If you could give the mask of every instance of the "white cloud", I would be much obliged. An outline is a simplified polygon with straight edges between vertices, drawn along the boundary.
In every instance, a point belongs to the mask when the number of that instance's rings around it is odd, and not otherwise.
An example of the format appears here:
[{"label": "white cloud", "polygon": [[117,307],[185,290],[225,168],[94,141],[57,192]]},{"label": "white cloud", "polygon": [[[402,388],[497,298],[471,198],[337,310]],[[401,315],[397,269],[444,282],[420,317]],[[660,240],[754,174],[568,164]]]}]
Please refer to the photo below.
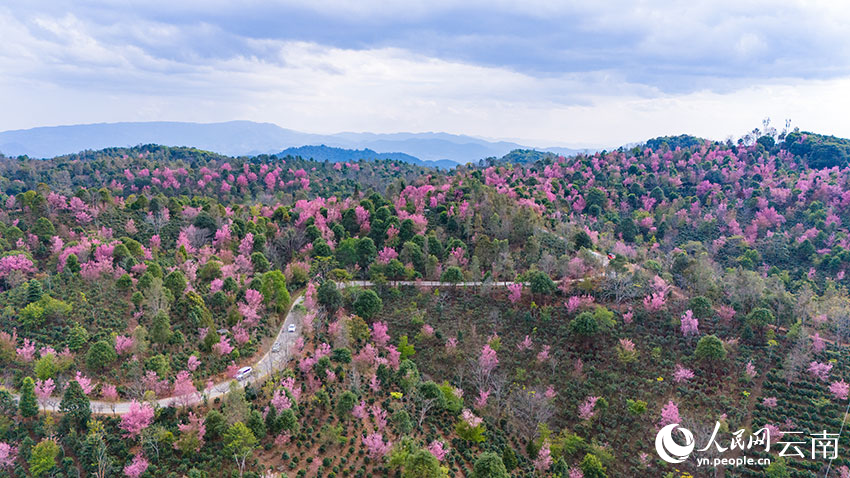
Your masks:
[{"label": "white cloud", "polygon": [[[483,62],[424,52],[410,45],[365,45],[342,47],[311,41],[270,36],[243,37],[210,20],[177,24],[139,13],[115,23],[102,20],[107,13],[61,9],[22,12],[0,7],[0,27],[5,41],[0,44],[0,94],[9,113],[0,118],[0,130],[55,124],[113,121],[166,120],[211,122],[238,119],[273,122],[289,128],[320,133],[347,131],[445,131],[491,137],[533,139],[538,145],[567,144],[610,147],[663,134],[691,133],[718,139],[747,132],[769,115],[780,124],[787,117],[803,128],[850,136],[850,125],[843,119],[850,106],[847,49],[838,49],[834,65],[826,77],[765,72],[793,58],[777,55],[776,37],[790,24],[771,21],[801,12],[801,6],[783,7],[771,12],[764,3],[728,2],[726,11],[705,4],[673,3],[668,10],[622,3],[620,11],[591,2],[561,8],[541,2],[522,7],[538,18],[574,13],[587,21],[580,28],[636,36],[635,59],[647,63],[645,73],[634,75],[635,63],[619,67],[602,62],[595,69],[564,69],[543,74],[496,62]],[[846,7],[835,11],[832,3],[805,4],[806,15],[798,16],[799,28],[818,28],[814,46],[849,39],[836,19],[848,16]],[[457,7],[453,2],[387,5],[377,17],[404,13],[403,18],[421,18]],[[312,8],[327,14],[366,17],[377,8],[375,3],[321,2]],[[623,55],[622,45],[615,43],[581,46],[572,52],[590,62],[595,54]],[[702,60],[718,51],[728,51],[739,71],[721,75]],[[187,15],[204,5],[213,11],[230,8],[218,2],[180,3],[169,11],[184,9]],[[669,75],[665,68],[675,68],[676,88],[666,88],[640,78]],[[496,5],[504,12],[520,11],[516,3]],[[822,62],[812,61],[813,69],[830,69]],[[827,15],[819,24],[814,18]]]}]

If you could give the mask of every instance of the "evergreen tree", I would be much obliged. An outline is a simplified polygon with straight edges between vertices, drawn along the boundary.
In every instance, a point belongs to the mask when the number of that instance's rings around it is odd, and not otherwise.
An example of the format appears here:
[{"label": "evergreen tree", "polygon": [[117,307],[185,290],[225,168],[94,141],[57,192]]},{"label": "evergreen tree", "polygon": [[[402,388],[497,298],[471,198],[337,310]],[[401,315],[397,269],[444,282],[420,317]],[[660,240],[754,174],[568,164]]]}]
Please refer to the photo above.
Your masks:
[{"label": "evergreen tree", "polygon": [[20,393],[19,409],[20,415],[24,418],[29,418],[37,416],[38,412],[38,405],[35,394],[35,385],[33,379],[30,377],[25,377],[23,380]]},{"label": "evergreen tree", "polygon": [[80,430],[85,428],[91,415],[90,403],[78,382],[73,380],[68,383],[60,405],[60,412],[66,413],[62,420],[68,425]]}]

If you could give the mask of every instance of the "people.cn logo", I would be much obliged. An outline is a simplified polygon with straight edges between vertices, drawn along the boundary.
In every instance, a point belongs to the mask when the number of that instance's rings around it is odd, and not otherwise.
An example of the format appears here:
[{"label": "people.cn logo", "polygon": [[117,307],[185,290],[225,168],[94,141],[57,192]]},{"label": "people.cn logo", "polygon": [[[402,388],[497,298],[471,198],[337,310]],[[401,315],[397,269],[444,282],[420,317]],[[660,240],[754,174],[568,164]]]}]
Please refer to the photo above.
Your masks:
[{"label": "people.cn logo", "polygon": [[[678,426],[680,424],[669,424],[661,429],[656,436],[655,444],[657,452],[660,458],[669,463],[674,464],[685,462],[695,447],[695,442],[693,434],[687,429]],[[677,444],[673,437],[673,433],[677,428],[685,441],[684,445]]]}]

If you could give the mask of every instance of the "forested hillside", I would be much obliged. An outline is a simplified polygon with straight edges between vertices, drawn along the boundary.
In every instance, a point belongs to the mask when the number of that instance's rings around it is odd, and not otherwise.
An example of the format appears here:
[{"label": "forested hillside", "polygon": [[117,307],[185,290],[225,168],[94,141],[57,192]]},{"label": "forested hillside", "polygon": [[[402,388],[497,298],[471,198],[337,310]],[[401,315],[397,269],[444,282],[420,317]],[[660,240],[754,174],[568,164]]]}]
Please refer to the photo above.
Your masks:
[{"label": "forested hillside", "polygon": [[[659,427],[678,422],[707,437],[718,421],[727,435],[737,429],[811,433],[841,428],[850,389],[850,298],[846,273],[850,263],[850,142],[839,138],[795,131],[785,136],[765,135],[735,144],[684,137],[656,138],[639,147],[568,158],[526,151],[445,172],[392,160],[326,163],[277,156],[227,157],[199,150],[151,145],[91,151],[44,160],[0,157],[0,381],[0,476],[256,477],[261,476],[333,477],[497,477],[714,476],[715,470],[659,460],[653,442]],[[820,476],[828,461],[776,456],[772,466],[728,468],[725,476]],[[833,476],[850,476],[850,455],[832,461]]]}]

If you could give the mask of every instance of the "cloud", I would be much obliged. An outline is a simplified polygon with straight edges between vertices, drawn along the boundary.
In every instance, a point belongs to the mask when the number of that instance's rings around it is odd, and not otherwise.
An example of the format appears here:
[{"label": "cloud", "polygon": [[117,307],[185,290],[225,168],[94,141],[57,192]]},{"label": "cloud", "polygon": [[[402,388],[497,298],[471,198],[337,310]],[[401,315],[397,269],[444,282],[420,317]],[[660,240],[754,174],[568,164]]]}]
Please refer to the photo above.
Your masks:
[{"label": "cloud", "polygon": [[0,29],[5,33],[0,48],[0,93],[15,114],[0,118],[0,130],[50,124],[129,120],[213,121],[243,119],[274,122],[294,129],[327,133],[345,130],[400,131],[442,130],[493,137],[529,138],[543,142],[610,146],[659,134],[691,132],[717,138],[748,130],[768,114],[781,121],[789,117],[802,124],[840,124],[850,66],[850,34],[845,27],[849,8],[834,2],[776,3],[731,1],[703,2],[478,2],[419,1],[411,2],[248,2],[150,0],[139,6],[116,8],[113,2],[91,0],[13,1],[0,8]]}]

